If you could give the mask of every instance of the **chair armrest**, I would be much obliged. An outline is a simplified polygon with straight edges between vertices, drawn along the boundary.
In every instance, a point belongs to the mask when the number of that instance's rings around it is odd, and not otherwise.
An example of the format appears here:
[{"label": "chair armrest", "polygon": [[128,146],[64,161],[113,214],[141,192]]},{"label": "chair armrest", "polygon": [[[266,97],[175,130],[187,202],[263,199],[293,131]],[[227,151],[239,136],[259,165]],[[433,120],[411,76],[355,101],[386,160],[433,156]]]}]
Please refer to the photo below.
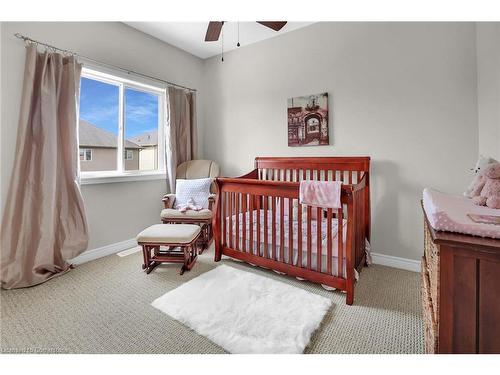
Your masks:
[{"label": "chair armrest", "polygon": [[216,194],[210,194],[208,198],[209,210],[213,211],[213,206],[215,203]]},{"label": "chair armrest", "polygon": [[173,207],[175,200],[175,194],[166,194],[162,199],[164,206],[165,209],[172,208],[174,208]]}]

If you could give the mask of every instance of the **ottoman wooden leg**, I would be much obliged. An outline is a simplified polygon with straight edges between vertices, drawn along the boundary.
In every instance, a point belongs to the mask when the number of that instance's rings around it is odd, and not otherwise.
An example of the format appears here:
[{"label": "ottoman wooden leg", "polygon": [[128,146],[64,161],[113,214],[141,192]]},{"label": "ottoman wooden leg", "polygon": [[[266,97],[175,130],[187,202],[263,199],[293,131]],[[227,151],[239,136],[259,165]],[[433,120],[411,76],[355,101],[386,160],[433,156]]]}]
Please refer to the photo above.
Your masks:
[{"label": "ottoman wooden leg", "polygon": [[160,264],[160,262],[152,261],[149,266],[148,266],[146,270],[146,274],[148,274],[155,268]]},{"label": "ottoman wooden leg", "polygon": [[181,274],[182,276],[185,271],[190,271],[193,267],[197,259],[197,241],[196,241],[189,246],[187,246],[183,247],[184,255],[184,263],[180,271],[180,276]]}]

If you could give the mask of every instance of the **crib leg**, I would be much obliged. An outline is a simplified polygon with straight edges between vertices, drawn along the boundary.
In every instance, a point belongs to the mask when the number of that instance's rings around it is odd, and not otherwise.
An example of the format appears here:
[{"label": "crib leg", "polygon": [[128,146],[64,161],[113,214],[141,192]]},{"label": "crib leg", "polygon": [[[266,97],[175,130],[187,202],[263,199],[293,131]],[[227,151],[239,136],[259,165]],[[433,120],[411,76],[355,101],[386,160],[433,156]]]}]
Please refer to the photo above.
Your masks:
[{"label": "crib leg", "polygon": [[214,260],[215,262],[219,262],[221,260],[222,256],[222,245],[221,247],[217,240],[216,239],[215,248],[215,255]]},{"label": "crib leg", "polygon": [[346,304],[349,305],[353,305],[354,299],[354,281],[352,278],[345,280],[347,281],[346,286]]}]

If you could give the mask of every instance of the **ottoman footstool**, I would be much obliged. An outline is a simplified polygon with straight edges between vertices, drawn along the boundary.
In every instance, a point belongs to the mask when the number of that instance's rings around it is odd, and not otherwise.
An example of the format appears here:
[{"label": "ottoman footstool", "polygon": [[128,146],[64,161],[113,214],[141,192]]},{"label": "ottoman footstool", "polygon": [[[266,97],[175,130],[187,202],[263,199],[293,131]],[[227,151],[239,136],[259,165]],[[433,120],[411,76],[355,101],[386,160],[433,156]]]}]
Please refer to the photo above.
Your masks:
[{"label": "ottoman footstool", "polygon": [[[180,271],[181,276],[186,270],[190,270],[194,265],[196,261],[198,253],[198,240],[201,234],[201,229],[198,225],[190,224],[156,224],[147,228],[137,235],[137,241],[138,245],[142,246],[143,256],[143,263],[142,267],[148,275],[156,266],[162,263],[183,263],[182,267]],[[166,247],[166,249],[161,249],[161,246]]]}]

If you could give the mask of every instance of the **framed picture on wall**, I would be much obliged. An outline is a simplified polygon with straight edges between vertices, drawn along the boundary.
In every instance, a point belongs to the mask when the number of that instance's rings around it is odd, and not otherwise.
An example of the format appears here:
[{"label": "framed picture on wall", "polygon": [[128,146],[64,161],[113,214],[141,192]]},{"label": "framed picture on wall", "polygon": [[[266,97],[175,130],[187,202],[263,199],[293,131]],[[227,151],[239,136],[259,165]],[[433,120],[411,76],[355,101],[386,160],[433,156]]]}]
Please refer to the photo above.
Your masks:
[{"label": "framed picture on wall", "polygon": [[288,132],[288,147],[308,146],[329,145],[328,112],[328,93],[322,93],[313,95],[303,96],[288,99],[287,104]]}]

